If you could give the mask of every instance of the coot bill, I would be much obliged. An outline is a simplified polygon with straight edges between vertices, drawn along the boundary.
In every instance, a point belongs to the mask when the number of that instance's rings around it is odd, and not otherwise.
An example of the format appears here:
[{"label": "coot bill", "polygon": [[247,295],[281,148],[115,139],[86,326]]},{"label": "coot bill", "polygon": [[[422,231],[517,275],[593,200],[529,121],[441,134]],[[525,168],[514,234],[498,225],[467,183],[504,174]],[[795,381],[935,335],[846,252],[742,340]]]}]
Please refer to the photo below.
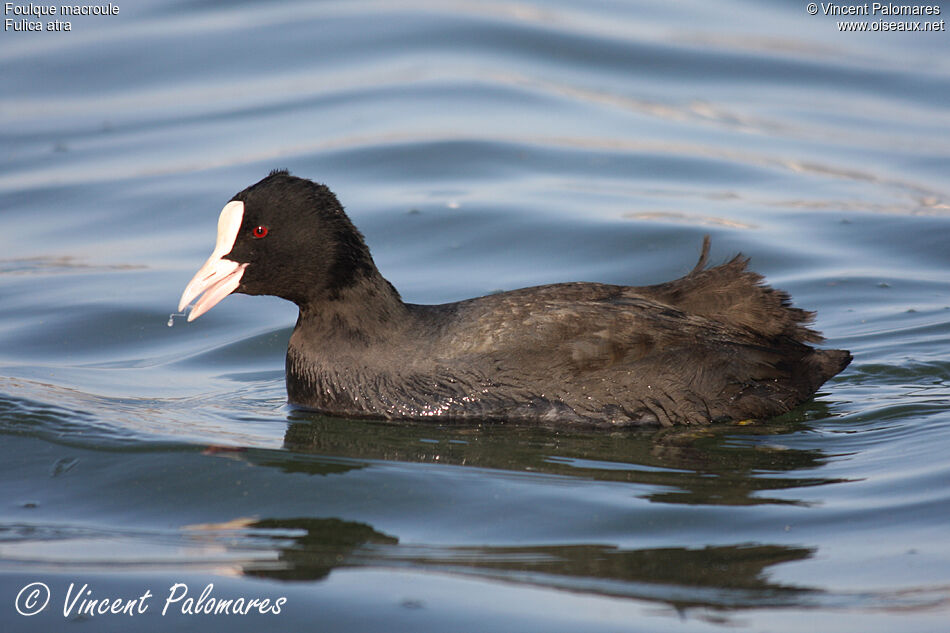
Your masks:
[{"label": "coot bill", "polygon": [[379,273],[362,236],[328,187],[276,170],[267,177],[234,196],[221,210],[214,252],[183,291],[179,312],[196,299],[187,320],[195,320],[232,292],[275,295],[297,303],[299,314],[286,357],[286,385],[290,403],[337,416],[414,420],[537,423],[553,426],[671,425],[768,418],[784,413],[812,397],[822,384],[847,366],[852,356],[845,350],[818,350],[807,344],[821,342],[819,333],[807,327],[814,314],[791,306],[788,294],[766,286],[741,255],[724,264],[707,268],[708,236],[696,267],[681,279],[646,287],[585,283],[565,283],[526,288],[442,305],[417,305],[403,302],[395,288]]}]

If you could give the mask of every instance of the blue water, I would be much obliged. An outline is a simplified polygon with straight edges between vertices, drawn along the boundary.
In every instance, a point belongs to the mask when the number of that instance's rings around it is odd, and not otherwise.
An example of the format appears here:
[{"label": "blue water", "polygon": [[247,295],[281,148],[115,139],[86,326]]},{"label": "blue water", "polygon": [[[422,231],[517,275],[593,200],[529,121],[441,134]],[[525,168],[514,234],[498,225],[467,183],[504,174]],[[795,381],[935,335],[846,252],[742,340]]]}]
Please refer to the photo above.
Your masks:
[{"label": "blue water", "polygon": [[[73,18],[71,32],[0,32],[0,627],[5,631],[91,630],[368,631],[939,631],[950,621],[950,187],[950,44],[946,33],[841,33],[834,17],[807,14],[804,2],[640,2],[119,2],[119,15]],[[693,267],[704,234],[712,235],[714,262],[744,251],[755,269],[813,311],[830,347],[851,349],[855,362],[801,409],[768,423],[606,434],[495,427],[447,427],[331,419],[293,411],[284,403],[283,356],[297,312],[281,299],[233,295],[193,324],[165,325],[187,281],[212,250],[218,211],[231,196],[275,167],[329,184],[365,235],[380,269],[411,303],[437,303],[536,284],[575,280],[644,284],[676,278]],[[180,600],[160,613],[176,582],[194,599],[211,583],[211,598],[286,599],[277,615],[187,615]],[[152,597],[140,615],[63,613],[70,585],[86,599]],[[20,590],[42,582],[52,595],[47,609],[30,618],[17,613]]]}]

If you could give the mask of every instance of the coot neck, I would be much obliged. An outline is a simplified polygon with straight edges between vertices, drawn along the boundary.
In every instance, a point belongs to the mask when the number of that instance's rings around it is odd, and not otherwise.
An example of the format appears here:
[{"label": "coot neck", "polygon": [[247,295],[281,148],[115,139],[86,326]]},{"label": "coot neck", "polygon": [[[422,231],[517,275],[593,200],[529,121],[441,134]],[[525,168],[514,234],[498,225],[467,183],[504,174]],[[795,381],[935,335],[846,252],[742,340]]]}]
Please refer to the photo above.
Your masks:
[{"label": "coot neck", "polygon": [[306,332],[307,336],[333,341],[336,345],[368,345],[392,339],[394,335],[404,332],[410,320],[410,312],[393,286],[374,267],[345,287],[336,289],[333,293],[323,293],[304,302],[298,302],[299,311],[296,332]]}]

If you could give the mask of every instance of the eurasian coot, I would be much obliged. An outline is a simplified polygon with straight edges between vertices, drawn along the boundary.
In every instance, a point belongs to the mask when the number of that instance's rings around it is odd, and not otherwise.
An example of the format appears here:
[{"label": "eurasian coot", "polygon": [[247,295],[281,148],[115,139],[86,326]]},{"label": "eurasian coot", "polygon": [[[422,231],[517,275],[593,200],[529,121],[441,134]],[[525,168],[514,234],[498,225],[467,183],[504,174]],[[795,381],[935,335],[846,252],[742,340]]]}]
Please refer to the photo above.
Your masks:
[{"label": "eurasian coot", "polygon": [[808,325],[814,314],[790,306],[788,295],[764,285],[761,276],[746,269],[747,259],[739,255],[723,265],[707,268],[708,237],[696,267],[682,278],[655,286],[636,287],[589,283],[566,283],[527,288],[441,305],[409,305],[378,271],[362,236],[328,187],[276,170],[235,196],[220,213],[215,251],[183,291],[179,311],[198,298],[187,319],[194,320],[232,292],[275,295],[297,303],[300,311],[286,357],[286,384],[290,403],[338,416],[415,420],[423,419],[605,426],[690,424],[768,418],[788,411],[811,397],[822,384],[847,366],[852,356],[845,350],[818,350],[806,344],[822,340]]}]

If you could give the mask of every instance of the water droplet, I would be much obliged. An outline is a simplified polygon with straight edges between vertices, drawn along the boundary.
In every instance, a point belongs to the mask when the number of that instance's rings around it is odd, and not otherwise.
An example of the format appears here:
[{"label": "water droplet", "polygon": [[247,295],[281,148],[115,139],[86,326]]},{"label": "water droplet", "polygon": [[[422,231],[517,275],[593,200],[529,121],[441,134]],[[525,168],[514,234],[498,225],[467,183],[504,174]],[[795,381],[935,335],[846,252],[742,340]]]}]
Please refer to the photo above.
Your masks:
[{"label": "water droplet", "polygon": [[172,327],[174,323],[174,317],[185,317],[187,312],[180,312],[178,313],[171,313],[167,322],[167,327]]}]

